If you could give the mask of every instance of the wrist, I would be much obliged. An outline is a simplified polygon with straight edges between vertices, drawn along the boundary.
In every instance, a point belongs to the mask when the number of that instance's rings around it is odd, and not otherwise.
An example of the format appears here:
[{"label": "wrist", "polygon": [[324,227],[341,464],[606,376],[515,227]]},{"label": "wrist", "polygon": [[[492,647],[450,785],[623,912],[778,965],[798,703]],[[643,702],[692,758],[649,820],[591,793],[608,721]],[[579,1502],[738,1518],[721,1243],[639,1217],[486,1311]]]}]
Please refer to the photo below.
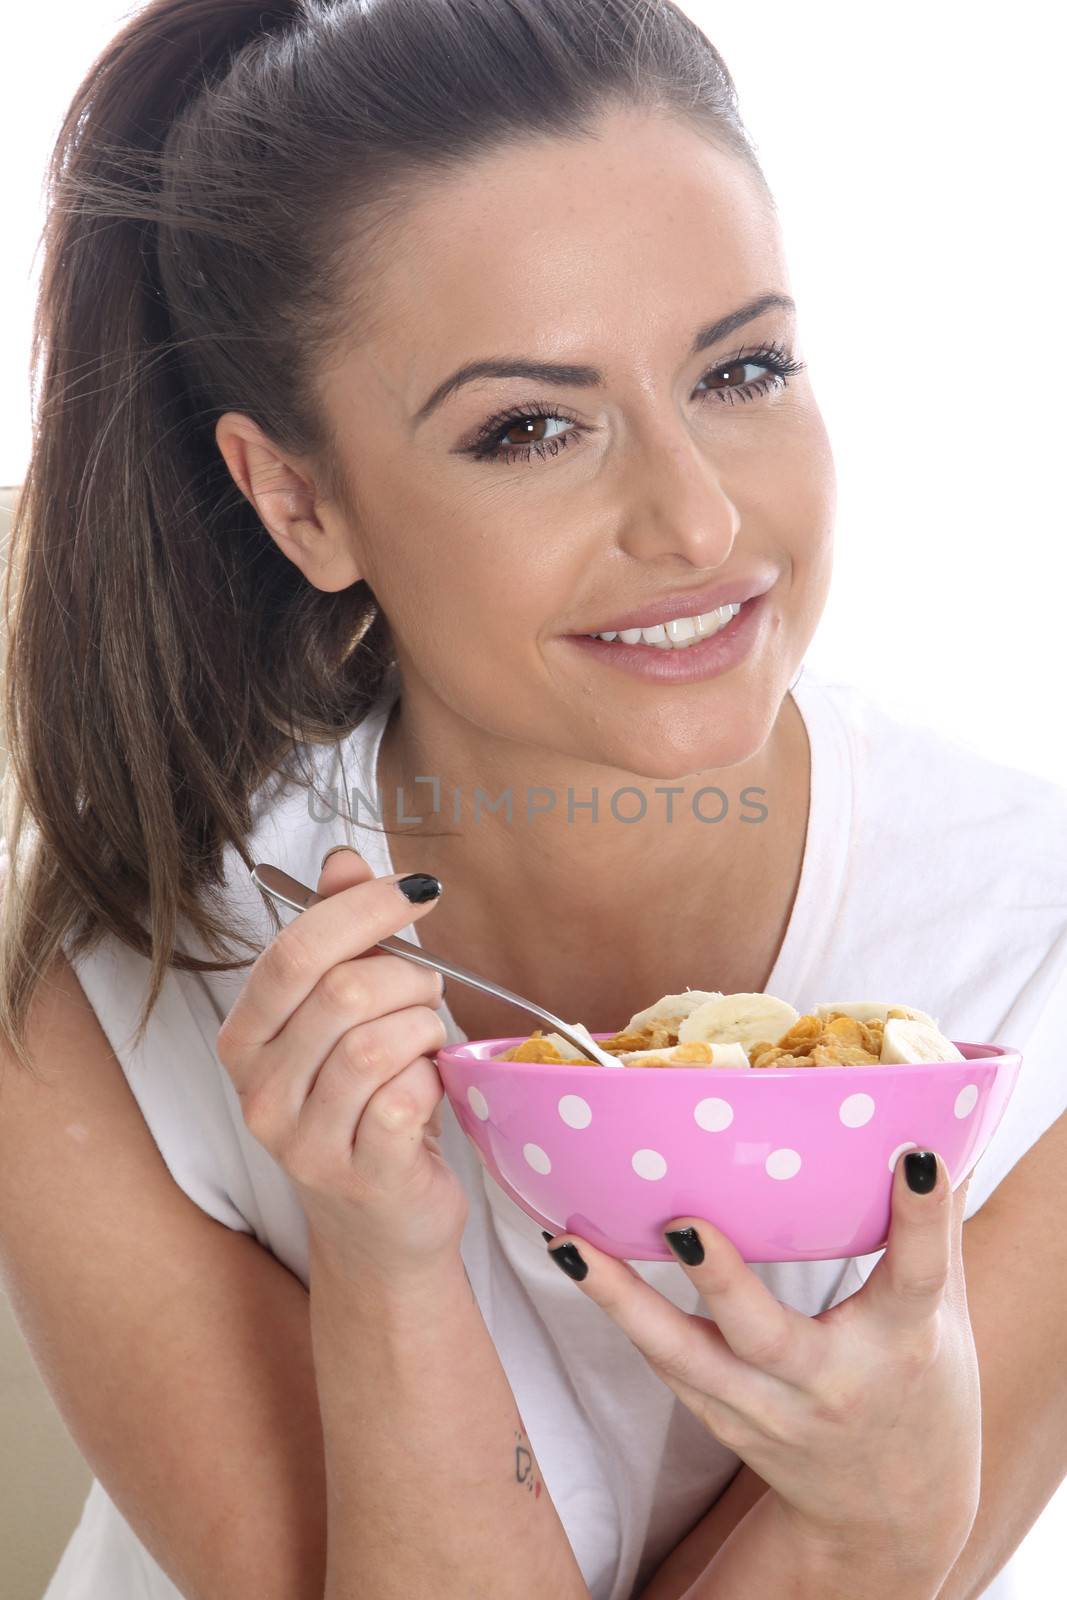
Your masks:
[{"label": "wrist", "polygon": [[806,1524],[776,1494],[767,1495],[769,1516],[789,1551],[793,1570],[797,1575],[800,1595],[819,1594],[826,1600],[854,1600],[858,1572],[863,1574],[865,1600],[918,1600],[936,1600],[959,1552],[954,1542],[950,1552],[939,1535],[936,1548],[913,1529],[896,1528],[887,1520],[871,1530],[822,1530]]},{"label": "wrist", "polygon": [[395,1306],[398,1310],[409,1306],[416,1309],[461,1289],[470,1301],[474,1298],[460,1251],[442,1252],[429,1263],[422,1263],[417,1268],[398,1263],[393,1270],[384,1270],[379,1262],[365,1259],[350,1250],[340,1251],[327,1239],[309,1229],[308,1246],[309,1288],[319,1287],[335,1294],[357,1296],[385,1309]]}]

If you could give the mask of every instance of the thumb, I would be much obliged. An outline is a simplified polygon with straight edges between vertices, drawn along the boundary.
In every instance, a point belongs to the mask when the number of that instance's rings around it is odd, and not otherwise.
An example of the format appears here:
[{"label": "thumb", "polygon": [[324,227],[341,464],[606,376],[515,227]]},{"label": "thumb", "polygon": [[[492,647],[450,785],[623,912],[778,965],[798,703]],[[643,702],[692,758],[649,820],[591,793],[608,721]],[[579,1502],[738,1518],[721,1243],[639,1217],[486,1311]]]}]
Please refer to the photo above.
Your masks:
[{"label": "thumb", "polygon": [[886,1249],[868,1281],[886,1319],[911,1328],[928,1320],[941,1304],[950,1276],[955,1232],[963,1210],[955,1205],[948,1172],[939,1156],[930,1151],[910,1151],[898,1161],[894,1175],[891,1222]]},{"label": "thumb", "polygon": [[962,1273],[962,1236],[969,1190],[974,1169],[957,1187],[952,1195],[951,1250],[953,1267]]},{"label": "thumb", "polygon": [[369,863],[352,845],[333,846],[324,855],[321,865],[317,888],[319,894],[328,896],[363,882],[373,879],[374,873]]}]

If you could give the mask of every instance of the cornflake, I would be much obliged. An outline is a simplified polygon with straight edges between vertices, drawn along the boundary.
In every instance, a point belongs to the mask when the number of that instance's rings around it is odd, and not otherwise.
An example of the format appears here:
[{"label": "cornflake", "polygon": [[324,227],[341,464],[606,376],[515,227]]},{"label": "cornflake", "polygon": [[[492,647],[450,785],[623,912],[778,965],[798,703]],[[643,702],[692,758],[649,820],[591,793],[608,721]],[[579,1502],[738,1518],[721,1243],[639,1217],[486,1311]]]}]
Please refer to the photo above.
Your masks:
[{"label": "cornflake", "polygon": [[[778,1040],[759,1040],[745,1049],[750,1067],[760,1069],[872,1065],[881,1063],[885,1025],[881,1018],[863,1022],[843,1012],[834,1011],[824,1020],[814,1013],[802,1014]],[[625,1028],[600,1042],[608,1053],[621,1057],[637,1051],[660,1050],[673,1052],[661,1058],[647,1057],[639,1063],[619,1062],[623,1065],[662,1067],[680,1065],[713,1067],[713,1050],[708,1043],[692,1041],[679,1045],[677,1026],[666,1026],[662,1019],[655,1019],[644,1029]],[[502,1053],[496,1060],[553,1064],[595,1065],[585,1056],[564,1056],[539,1028],[523,1041]],[[887,1018],[911,1018],[906,1006],[887,1007]]]}]

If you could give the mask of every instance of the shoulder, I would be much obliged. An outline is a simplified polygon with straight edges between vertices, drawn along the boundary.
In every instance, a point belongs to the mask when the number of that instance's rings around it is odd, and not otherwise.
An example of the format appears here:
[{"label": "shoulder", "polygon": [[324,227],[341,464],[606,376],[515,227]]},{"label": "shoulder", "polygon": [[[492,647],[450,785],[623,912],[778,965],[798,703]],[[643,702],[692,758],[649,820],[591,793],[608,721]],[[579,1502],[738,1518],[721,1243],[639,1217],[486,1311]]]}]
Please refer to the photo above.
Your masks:
[{"label": "shoulder", "polygon": [[823,696],[845,732],[851,755],[858,827],[896,856],[897,867],[906,871],[922,864],[934,873],[929,885],[955,897],[969,890],[995,902],[1021,906],[1036,897],[1046,910],[1053,901],[1067,920],[1067,787],[1052,779],[1002,762],[958,736],[896,712],[869,692],[846,682],[816,677],[811,692]]},{"label": "shoulder", "polygon": [[[282,769],[260,787],[250,801],[252,828],[242,847],[252,862],[269,861],[305,884],[315,885],[319,876],[322,856],[331,845],[351,841],[366,854],[367,822],[375,819],[375,761],[379,738],[392,701],[384,698],[372,706],[358,724],[335,741],[322,743],[306,742],[293,746]],[[223,854],[227,891],[235,908],[251,904],[262,905],[262,894],[251,881],[240,851],[231,844]]]}]

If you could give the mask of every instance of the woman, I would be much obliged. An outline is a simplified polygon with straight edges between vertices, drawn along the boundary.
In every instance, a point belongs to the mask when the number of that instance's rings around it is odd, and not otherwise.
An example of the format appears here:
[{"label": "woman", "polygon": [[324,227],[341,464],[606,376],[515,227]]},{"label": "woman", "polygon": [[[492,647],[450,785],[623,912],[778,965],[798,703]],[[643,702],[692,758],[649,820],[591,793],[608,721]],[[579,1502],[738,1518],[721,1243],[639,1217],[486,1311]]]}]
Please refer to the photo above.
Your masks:
[{"label": "woman", "polygon": [[[850,691],[798,673],[828,595],[834,501],[833,459],[802,358],[776,217],[718,54],[683,13],[662,0],[381,0],[373,6],[155,0],[131,20],[82,83],[57,144],[38,337],[45,360],[40,417],[17,530],[8,705],[11,857],[0,990],[9,1054],[0,1154],[4,1253],[28,1338],[97,1480],[45,1600],[91,1595],[511,1596],[970,1595],[986,1588],[1057,1482],[1059,1435],[1016,1438],[1003,1416],[1037,1424],[1032,1385],[1007,1350],[1050,1368],[1062,1260],[1018,1216],[1064,1100],[1053,1040],[1067,1004],[1063,793],[897,723]],[[706,1218],[681,1218],[683,1263],[615,1262],[575,1234],[548,1240],[484,1173],[445,1101],[431,1055],[446,1040],[516,1032],[514,1014],[373,947],[431,917],[431,946],[597,1030],[684,986],[777,993],[799,1005],[870,992],[930,1009],[955,1038],[1009,1040],[1026,1051],[1029,1076],[976,1184],[955,1193],[933,1151],[896,1164],[890,1248],[874,1260],[747,1267]],[[326,897],[283,929],[247,874],[258,859],[278,863]],[[977,1240],[960,1227],[996,1189],[1012,1197]],[[1028,1293],[1027,1333],[1001,1322],[1004,1283]],[[674,625],[735,602],[716,642]],[[1025,1494],[1003,1481],[1027,1454]]]}]

